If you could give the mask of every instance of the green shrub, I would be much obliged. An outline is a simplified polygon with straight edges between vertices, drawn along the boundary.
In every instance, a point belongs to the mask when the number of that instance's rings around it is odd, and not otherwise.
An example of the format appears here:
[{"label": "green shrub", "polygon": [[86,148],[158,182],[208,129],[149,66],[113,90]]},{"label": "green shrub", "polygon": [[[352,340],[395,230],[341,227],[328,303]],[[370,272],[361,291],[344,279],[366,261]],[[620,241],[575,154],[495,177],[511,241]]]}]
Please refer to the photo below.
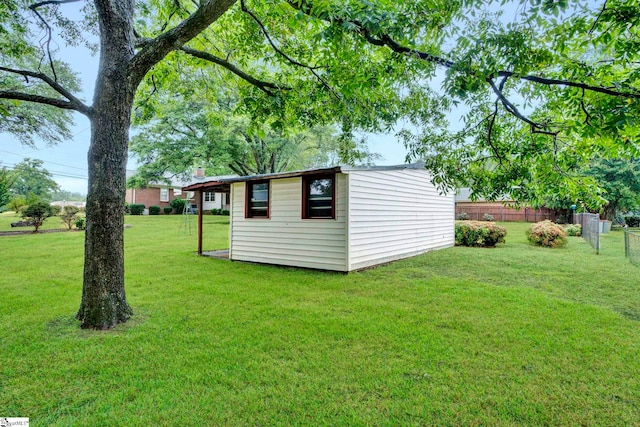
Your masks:
[{"label": "green shrub", "polygon": [[528,230],[527,233],[528,240],[532,243],[541,246],[553,248],[560,247],[567,243],[567,233],[562,226],[547,220],[533,224]]},{"label": "green shrub", "polygon": [[213,209],[211,209],[210,212],[211,215],[221,215],[221,209],[215,208]]},{"label": "green shrub", "polygon": [[159,215],[161,211],[161,208],[158,206],[157,206],[154,205],[149,207],[149,215]]},{"label": "green shrub", "polygon": [[459,214],[456,217],[457,220],[469,220],[469,217],[467,213],[463,212]]},{"label": "green shrub", "polygon": [[75,224],[76,228],[80,230],[84,230],[86,225],[86,221],[85,218],[80,217],[76,219]]},{"label": "green shrub", "polygon": [[565,228],[568,235],[569,236],[581,236],[581,225],[579,224],[569,224],[565,226]]},{"label": "green shrub", "polygon": [[145,205],[143,204],[131,204],[130,203],[129,208],[131,215],[143,215],[145,207]]},{"label": "green shrub", "polygon": [[34,232],[37,232],[40,226],[44,223],[47,218],[55,215],[55,209],[46,202],[37,202],[28,206],[24,209],[22,213],[22,217],[27,219],[35,228]]},{"label": "green shrub", "polygon": [[165,206],[163,209],[164,214],[171,214],[173,210],[174,209],[170,206]]},{"label": "green shrub", "polygon": [[62,214],[59,215],[63,223],[67,228],[67,229],[71,230],[76,220],[77,214],[80,210],[74,206],[65,206]]},{"label": "green shrub", "polygon": [[640,227],[640,216],[629,216],[625,217],[625,222],[628,227],[634,227],[632,228]]},{"label": "green shrub", "polygon": [[220,215],[228,216],[230,215],[230,211],[225,209],[223,209],[220,211]]},{"label": "green shrub", "polygon": [[185,206],[187,202],[185,199],[176,198],[170,202],[170,206],[174,209],[175,213],[179,214],[183,214]]},{"label": "green shrub", "polygon": [[490,214],[484,214],[483,218],[485,222],[486,221],[490,222],[494,221],[494,216]]},{"label": "green shrub", "polygon": [[464,220],[455,222],[455,244],[458,246],[485,247],[494,247],[496,244],[505,242],[506,232],[506,228],[499,226],[494,223],[475,221]]}]

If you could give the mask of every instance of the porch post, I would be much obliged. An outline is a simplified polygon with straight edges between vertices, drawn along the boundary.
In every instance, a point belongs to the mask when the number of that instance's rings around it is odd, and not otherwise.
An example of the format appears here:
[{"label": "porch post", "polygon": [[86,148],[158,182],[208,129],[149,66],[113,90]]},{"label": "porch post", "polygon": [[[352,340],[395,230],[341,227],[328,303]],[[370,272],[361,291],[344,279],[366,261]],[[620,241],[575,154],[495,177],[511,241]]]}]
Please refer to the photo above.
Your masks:
[{"label": "porch post", "polygon": [[201,188],[198,192],[198,255],[202,255],[202,245],[203,223],[203,191]]}]

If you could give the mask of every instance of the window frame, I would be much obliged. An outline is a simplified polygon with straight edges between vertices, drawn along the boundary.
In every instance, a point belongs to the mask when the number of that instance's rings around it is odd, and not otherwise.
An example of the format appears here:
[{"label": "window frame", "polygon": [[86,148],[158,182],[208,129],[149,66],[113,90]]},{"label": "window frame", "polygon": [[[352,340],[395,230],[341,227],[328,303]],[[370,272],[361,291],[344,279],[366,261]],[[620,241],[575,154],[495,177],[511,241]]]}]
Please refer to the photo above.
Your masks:
[{"label": "window frame", "polygon": [[[159,201],[162,202],[169,202],[169,197],[170,199],[169,192],[169,188],[160,188],[159,191]],[[165,195],[163,198],[163,191]]]},{"label": "window frame", "polygon": [[216,194],[217,193],[208,191],[204,193],[204,201],[207,202],[215,202],[216,200]]},{"label": "window frame", "polygon": [[[328,173],[323,174],[318,174],[302,175],[302,219],[319,220],[332,220],[336,219],[336,173]],[[332,183],[331,188],[331,216],[325,216],[319,217],[310,215],[309,203],[310,199],[310,183],[313,181],[322,179],[330,179]]]},{"label": "window frame", "polygon": [[[271,189],[271,180],[256,180],[254,181],[247,181],[245,187],[245,218],[250,219],[270,219],[270,211]],[[252,213],[251,205],[251,200],[253,193],[253,185],[267,184],[267,195],[266,216],[257,216]]]}]

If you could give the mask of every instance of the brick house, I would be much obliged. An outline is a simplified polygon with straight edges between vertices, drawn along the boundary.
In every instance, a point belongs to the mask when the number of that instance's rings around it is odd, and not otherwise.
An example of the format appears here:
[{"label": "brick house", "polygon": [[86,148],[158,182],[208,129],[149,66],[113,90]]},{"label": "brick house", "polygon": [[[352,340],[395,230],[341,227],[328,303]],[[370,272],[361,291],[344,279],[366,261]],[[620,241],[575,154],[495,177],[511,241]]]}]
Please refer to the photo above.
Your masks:
[{"label": "brick house", "polygon": [[[171,183],[150,183],[146,186],[142,188],[127,188],[125,199],[126,203],[131,204],[143,204],[147,210],[151,206],[159,206],[161,209],[161,213],[164,213],[164,207],[170,206],[171,201],[178,198],[189,200],[189,207],[194,211],[198,210],[197,204],[194,198],[194,192],[188,192],[182,191],[182,188],[211,178],[205,177],[203,168],[197,168],[189,181],[171,179]],[[228,209],[228,194],[209,192],[204,194],[204,202],[203,206],[204,210],[219,209]],[[127,170],[127,179],[134,175],[136,171],[132,170]]]}]

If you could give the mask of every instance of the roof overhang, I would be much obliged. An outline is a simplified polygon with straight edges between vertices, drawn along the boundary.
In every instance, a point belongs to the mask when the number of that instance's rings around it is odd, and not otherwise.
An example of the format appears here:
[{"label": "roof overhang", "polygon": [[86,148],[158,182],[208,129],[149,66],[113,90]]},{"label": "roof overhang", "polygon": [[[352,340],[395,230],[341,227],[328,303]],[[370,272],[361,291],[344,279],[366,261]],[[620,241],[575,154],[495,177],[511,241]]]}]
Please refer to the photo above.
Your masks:
[{"label": "roof overhang", "polygon": [[223,193],[230,193],[230,183],[226,182],[216,181],[210,181],[208,182],[201,182],[193,184],[187,186],[182,188],[183,191],[203,191]]}]

